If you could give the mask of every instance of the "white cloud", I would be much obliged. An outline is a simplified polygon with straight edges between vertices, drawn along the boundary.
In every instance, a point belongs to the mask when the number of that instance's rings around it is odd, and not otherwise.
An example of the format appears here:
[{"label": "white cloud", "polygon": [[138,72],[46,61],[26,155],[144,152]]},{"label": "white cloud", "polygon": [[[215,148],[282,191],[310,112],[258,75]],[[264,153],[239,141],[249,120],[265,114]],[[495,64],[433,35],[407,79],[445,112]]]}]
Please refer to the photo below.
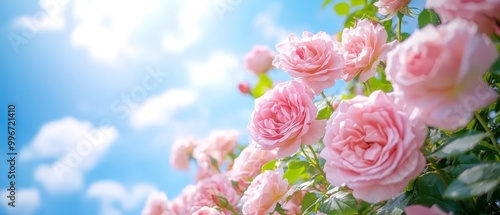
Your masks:
[{"label": "white cloud", "polygon": [[144,17],[154,11],[159,6],[160,0],[130,0],[126,1],[116,0],[75,0],[74,4],[73,13],[77,23],[71,34],[71,43],[78,47],[82,47],[88,50],[93,58],[101,60],[106,60],[111,61],[115,59],[119,53],[125,53],[129,52],[133,49],[129,43],[129,39],[134,31],[143,20]]},{"label": "white cloud", "polygon": [[163,47],[167,52],[176,53],[180,53],[184,51],[195,43],[199,41],[201,37],[203,25],[210,16],[209,9],[211,9],[210,0],[201,1],[197,0],[186,0],[181,3],[180,8],[178,11],[177,18],[178,29],[174,29],[174,34],[171,29],[163,39]]},{"label": "white cloud", "polygon": [[38,166],[34,172],[34,179],[43,185],[46,190],[53,193],[67,193],[76,191],[82,189],[84,178],[84,174],[95,166],[107,151],[118,135],[118,131],[113,127],[95,127],[89,122],[80,121],[71,117],[67,117],[59,120],[47,123],[43,125],[31,143],[20,151],[20,160],[25,161],[41,159],[50,159],[54,161],[52,164],[42,164]]},{"label": "white cloud", "polygon": [[33,214],[39,207],[41,203],[41,199],[39,190],[35,188],[20,189],[16,191],[16,196],[15,207],[8,206],[9,199],[6,198],[9,194],[5,187],[1,193],[1,201],[2,205],[6,210],[8,215],[9,214],[24,215]]},{"label": "white cloud", "polygon": [[19,28],[25,28],[32,29],[36,31],[49,31],[60,30],[64,28],[66,23],[64,16],[67,0],[40,0],[39,3],[40,9],[36,12],[29,16],[22,16],[17,18],[14,22],[14,27]]},{"label": "white cloud", "polygon": [[195,87],[201,87],[209,85],[212,87],[225,87],[230,86],[234,88],[232,80],[239,80],[235,77],[244,73],[235,71],[239,65],[238,58],[231,54],[224,52],[214,52],[207,61],[203,62],[189,62],[187,65],[191,82]]},{"label": "white cloud", "polygon": [[144,102],[137,108],[131,113],[130,122],[134,128],[142,128],[152,126],[165,125],[169,123],[175,113],[176,113],[184,108],[189,106],[194,103],[197,98],[197,93],[191,90],[181,89],[170,89],[159,95],[150,98]]},{"label": "white cloud", "polygon": [[266,37],[271,38],[276,42],[280,42],[287,38],[291,31],[283,27],[276,24],[276,19],[279,14],[281,10],[281,6],[274,6],[263,12],[256,15],[253,20],[254,28],[263,33]]},{"label": "white cloud", "polygon": [[[103,180],[101,181],[97,181],[90,185],[86,192],[86,196],[89,198],[96,198],[100,200],[101,204],[101,214],[105,215],[110,214],[121,214],[121,211],[131,211],[138,208],[138,207],[142,207],[145,201],[149,195],[157,190],[154,186],[147,184],[138,184],[134,186],[128,191],[123,185],[118,182],[109,180]],[[117,203],[121,206],[117,209],[113,204]]]}]

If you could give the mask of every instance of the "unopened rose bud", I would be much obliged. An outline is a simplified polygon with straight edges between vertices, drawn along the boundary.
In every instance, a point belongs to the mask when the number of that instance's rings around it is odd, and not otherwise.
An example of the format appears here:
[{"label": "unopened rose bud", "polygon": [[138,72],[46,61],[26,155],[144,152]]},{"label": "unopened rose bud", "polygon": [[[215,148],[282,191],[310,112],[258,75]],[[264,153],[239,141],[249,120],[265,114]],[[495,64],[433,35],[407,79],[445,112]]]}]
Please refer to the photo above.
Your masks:
[{"label": "unopened rose bud", "polygon": [[240,82],[238,85],[238,87],[239,91],[243,94],[249,94],[250,92],[250,87],[248,83],[244,82]]}]

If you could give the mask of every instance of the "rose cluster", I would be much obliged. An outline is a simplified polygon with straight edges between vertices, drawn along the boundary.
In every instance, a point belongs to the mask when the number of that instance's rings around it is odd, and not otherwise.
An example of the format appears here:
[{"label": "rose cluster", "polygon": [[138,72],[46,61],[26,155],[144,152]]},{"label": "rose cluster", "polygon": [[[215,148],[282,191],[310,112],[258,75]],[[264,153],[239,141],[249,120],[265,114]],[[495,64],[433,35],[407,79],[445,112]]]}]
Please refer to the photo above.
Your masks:
[{"label": "rose cluster", "polygon": [[[428,127],[453,132],[468,125],[477,110],[487,107],[498,99],[498,93],[484,81],[484,76],[498,58],[498,51],[489,36],[498,34],[500,1],[448,1],[428,0],[426,7],[435,10],[441,19],[441,25],[430,24],[416,31],[406,38],[391,36],[382,24],[368,19],[357,19],[354,26],[344,29],[341,36],[334,36],[324,32],[313,33],[305,32],[300,36],[292,35],[276,45],[277,55],[264,46],[256,46],[245,57],[245,69],[262,78],[274,67],[288,73],[291,80],[276,84],[261,96],[256,96],[254,110],[247,128],[253,143],[246,147],[237,147],[238,131],[213,131],[206,139],[198,140],[192,137],[175,141],[170,158],[171,166],[187,171],[193,159],[199,168],[195,184],[185,188],[180,196],[170,201],[165,194],[158,193],[151,196],[142,214],[247,214],[300,214],[307,208],[302,208],[305,191],[327,194],[330,187],[343,188],[360,201],[375,204],[391,199],[401,193],[410,182],[419,176],[427,165],[427,160],[422,151],[428,138]],[[299,190],[284,172],[290,167],[289,159],[297,159],[297,163],[307,163],[328,185],[311,185],[306,189]],[[393,16],[412,13],[409,7],[410,0],[379,0],[374,3],[381,15]],[[338,81],[351,83],[363,88],[357,95],[334,102],[325,95],[325,90],[336,86]],[[435,205],[431,207],[413,205],[405,208],[406,214],[419,214],[423,213],[448,214]],[[370,89],[371,81],[389,81],[391,89]],[[240,92],[251,94],[249,84],[239,84]],[[324,100],[326,107],[319,107],[318,100]],[[273,167],[269,169],[261,169],[270,163]],[[326,110],[327,116],[319,116]]]}]

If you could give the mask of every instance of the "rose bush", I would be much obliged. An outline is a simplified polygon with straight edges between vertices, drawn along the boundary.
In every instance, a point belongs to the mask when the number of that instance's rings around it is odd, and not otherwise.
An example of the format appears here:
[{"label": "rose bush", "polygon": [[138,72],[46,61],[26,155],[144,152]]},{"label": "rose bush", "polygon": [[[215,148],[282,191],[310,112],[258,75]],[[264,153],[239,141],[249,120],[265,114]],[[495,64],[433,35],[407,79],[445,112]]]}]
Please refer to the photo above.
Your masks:
[{"label": "rose bush", "polygon": [[[171,166],[187,171],[191,161],[197,164],[196,180],[171,201],[163,194],[151,194],[142,214],[271,214],[275,215],[310,214],[500,214],[500,122],[498,96],[500,85],[500,62],[498,55],[500,40],[493,32],[498,30],[498,1],[488,0],[427,1],[425,10],[418,8],[408,0],[340,1],[325,1],[324,5],[335,4],[333,8],[340,14],[348,14],[341,35],[322,32],[315,34],[305,32],[300,39],[293,34],[276,46],[277,52],[272,65],[288,73],[291,80],[276,84],[267,73],[271,51],[254,50],[246,58],[246,68],[258,77],[255,84],[246,83],[239,86],[240,91],[255,98],[254,110],[247,128],[252,140],[241,143],[239,132],[234,130],[214,131],[205,138],[178,139],[174,144],[170,158]],[[336,94],[330,94],[328,88],[338,88],[337,82],[347,81],[344,90]],[[419,29],[407,30],[401,26],[418,21]]]}]

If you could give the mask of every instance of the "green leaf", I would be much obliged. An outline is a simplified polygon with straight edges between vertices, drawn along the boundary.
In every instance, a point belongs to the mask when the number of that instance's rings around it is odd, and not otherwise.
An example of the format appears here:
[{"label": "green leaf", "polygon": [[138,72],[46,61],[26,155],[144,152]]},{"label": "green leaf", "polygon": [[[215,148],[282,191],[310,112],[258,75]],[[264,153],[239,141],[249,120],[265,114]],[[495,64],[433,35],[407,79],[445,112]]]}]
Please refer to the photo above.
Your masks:
[{"label": "green leaf", "polygon": [[303,167],[307,167],[311,164],[309,162],[302,160],[293,160],[288,163],[288,168],[293,169],[297,169]]},{"label": "green leaf", "polygon": [[340,2],[338,3],[334,6],[334,8],[335,12],[339,15],[341,16],[345,16],[349,14],[350,8],[349,4],[345,2]]},{"label": "green leaf", "polygon": [[262,166],[261,168],[261,172],[263,172],[267,170],[274,170],[276,168],[276,164],[277,160],[276,159],[271,161],[270,161]]},{"label": "green leaf", "polygon": [[363,5],[364,1],[365,0],[350,0],[352,6],[358,6]]},{"label": "green leaf", "polygon": [[332,195],[320,204],[318,208],[318,211],[331,215],[338,215],[336,214],[342,215],[357,214],[357,203],[355,199],[352,195],[351,193],[343,191],[335,191]]},{"label": "green leaf", "polygon": [[442,193],[446,190],[446,186],[440,177],[437,173],[432,172],[420,176],[415,180],[414,187],[414,191],[415,197],[413,200],[412,204],[418,204],[425,205],[429,207],[434,204],[438,204],[441,208],[447,211],[456,211],[460,209],[460,205],[458,205],[454,200],[443,199]]},{"label": "green leaf", "polygon": [[315,193],[311,192],[306,192],[303,197],[301,207],[303,209],[309,208],[312,205],[318,200],[318,196]]},{"label": "green leaf", "polygon": [[291,184],[297,180],[301,175],[304,172],[305,168],[303,167],[295,169],[287,169],[284,173],[283,178],[284,178],[288,179],[288,183]]},{"label": "green leaf", "polygon": [[259,74],[258,78],[259,78],[257,83],[255,87],[252,90],[252,95],[255,97],[253,98],[258,98],[263,95],[264,95],[266,91],[273,88],[273,83],[271,79],[264,73],[263,74]]},{"label": "green leaf", "polygon": [[469,151],[476,145],[485,137],[487,136],[487,133],[472,130],[467,132],[458,134],[452,136],[442,145],[433,153],[429,156],[443,158],[451,158],[465,153]]},{"label": "green leaf", "polygon": [[458,177],[461,173],[467,169],[471,168],[480,163],[480,160],[473,154],[465,154],[467,155],[460,156],[455,159],[452,165],[446,166],[446,167],[442,169],[455,177]]},{"label": "green leaf", "polygon": [[409,205],[412,204],[413,198],[412,192],[406,192],[402,193],[398,196],[389,200],[382,208],[380,208],[377,214],[395,214],[395,215],[399,214],[403,214],[404,208]]},{"label": "green leaf", "polygon": [[440,22],[439,16],[432,10],[428,9],[424,9],[419,15],[418,18],[418,22],[419,28],[422,28],[428,24],[438,25]]},{"label": "green leaf", "polygon": [[332,109],[330,107],[326,106],[324,107],[320,110],[319,110],[317,115],[316,120],[329,119],[332,113]]},{"label": "green leaf", "polygon": [[446,197],[454,199],[466,199],[485,194],[497,188],[500,183],[500,163],[497,162],[493,163],[487,163],[475,166],[471,168],[464,171],[456,180],[451,183],[445,191],[443,195]]},{"label": "green leaf", "polygon": [[332,0],[325,0],[321,6],[321,8],[325,8],[326,6],[332,2]]}]

